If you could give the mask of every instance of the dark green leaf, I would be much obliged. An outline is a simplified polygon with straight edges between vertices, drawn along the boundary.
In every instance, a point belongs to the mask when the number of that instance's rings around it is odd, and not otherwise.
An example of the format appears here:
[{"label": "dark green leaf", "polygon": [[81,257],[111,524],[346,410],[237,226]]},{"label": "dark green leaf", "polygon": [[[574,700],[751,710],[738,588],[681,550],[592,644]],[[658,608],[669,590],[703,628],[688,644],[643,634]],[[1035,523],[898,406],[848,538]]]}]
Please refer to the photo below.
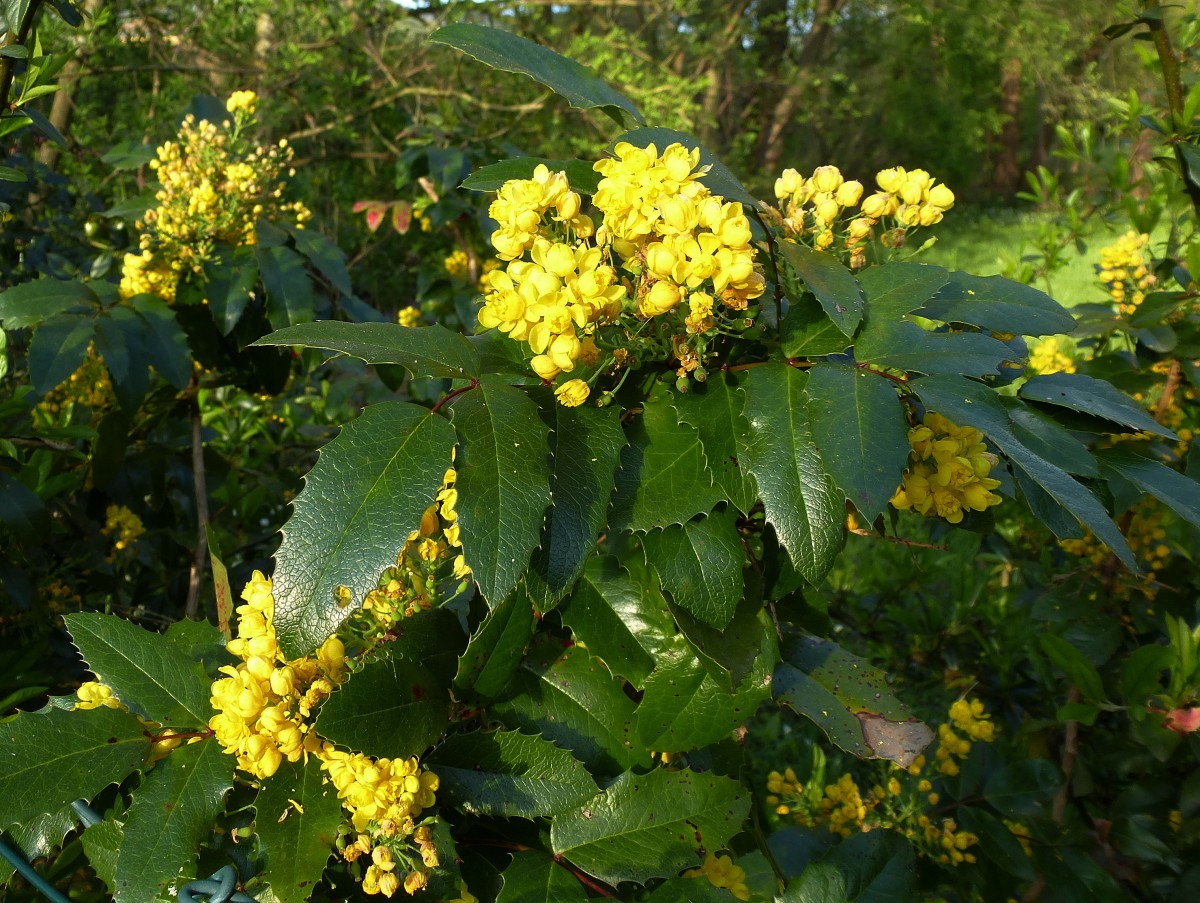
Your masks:
[{"label": "dark green leaf", "polygon": [[390,630],[397,637],[389,643],[388,654],[396,661],[402,660],[423,665],[430,670],[443,685],[449,685],[455,676],[460,655],[466,646],[467,638],[455,614],[447,608],[435,608],[427,611],[418,611],[398,621]]},{"label": "dark green leaf", "polygon": [[1121,687],[1128,704],[1132,707],[1143,704],[1152,696],[1162,691],[1162,674],[1178,664],[1178,653],[1173,647],[1162,645],[1147,645],[1134,650],[1121,665]]},{"label": "dark green leaf", "polygon": [[437,29],[430,37],[430,41],[451,46],[495,69],[525,74],[562,96],[571,106],[581,109],[600,108],[621,125],[644,123],[644,119],[633,103],[611,87],[590,69],[545,47],[506,31],[469,23],[456,23]]},{"label": "dark green leaf", "polygon": [[998,276],[981,277],[953,271],[948,282],[931,301],[916,311],[920,316],[941,321],[968,324],[994,332],[1034,336],[1068,333],[1075,327],[1074,317],[1048,295],[1033,287]]},{"label": "dark green leaf", "polygon": [[365,663],[322,704],[315,728],[325,739],[371,756],[401,759],[419,755],[440,738],[448,725],[451,700],[446,690],[428,669],[412,662],[382,657]]},{"label": "dark green leaf", "polygon": [[746,374],[715,374],[693,392],[675,394],[672,400],[679,420],[693,427],[698,431],[709,469],[716,484],[730,501],[743,513],[748,513],[757,500],[757,490],[753,479],[739,458],[740,450],[746,446],[749,425],[744,415]]},{"label": "dark green leaf", "polygon": [[792,301],[780,325],[781,351],[790,358],[817,357],[842,352],[852,343],[829,317],[819,303],[804,296]]},{"label": "dark green leaf", "polygon": [[1102,680],[1096,668],[1088,658],[1068,641],[1056,635],[1043,633],[1039,637],[1039,642],[1043,651],[1048,657],[1080,691],[1083,700],[1087,702],[1102,702],[1107,700]]},{"label": "dark green leaf", "polygon": [[240,320],[250,300],[250,294],[258,282],[259,268],[254,248],[246,246],[223,250],[216,259],[205,263],[202,286],[196,286],[206,299],[215,322],[223,334],[228,335]]},{"label": "dark green leaf", "polygon": [[748,721],[761,703],[770,697],[771,670],[762,655],[756,662],[758,667],[732,692],[712,677],[683,637],[676,637],[669,647],[660,653],[655,670],[644,682],[644,694],[636,714],[636,729],[642,746],[660,752],[679,753],[701,748],[718,741]]},{"label": "dark green leaf", "polygon": [[1014,358],[1014,353],[1003,343],[980,333],[929,332],[913,323],[904,321],[877,324],[873,319],[870,326],[864,330],[855,346],[855,357],[860,363],[917,373],[987,375],[996,373],[1003,363]]},{"label": "dark green leaf", "polygon": [[15,476],[4,470],[0,470],[0,521],[11,531],[13,536],[23,542],[34,544],[42,542],[50,529],[51,523],[45,504],[38,495],[28,488]]},{"label": "dark green leaf", "polygon": [[1069,473],[1096,478],[1100,474],[1095,459],[1085,445],[1071,432],[1046,415],[1011,397],[999,396],[1006,409],[1015,436],[1033,452]]},{"label": "dark green leaf", "polygon": [[1025,853],[1017,836],[996,817],[978,806],[962,806],[956,813],[956,819],[963,829],[979,837],[979,858],[984,858],[1023,881],[1032,881],[1035,876],[1031,861]]},{"label": "dark green leaf", "polygon": [[34,107],[27,104],[21,107],[21,112],[28,117],[36,130],[63,149],[67,148],[66,140],[58,129],[47,117]]},{"label": "dark green leaf", "polygon": [[255,831],[266,859],[262,876],[269,884],[274,897],[284,903],[302,903],[309,898],[331,854],[338,831],[344,819],[341,803],[333,786],[328,782],[317,757],[309,757],[307,762],[282,762],[276,774],[264,782],[254,804],[256,812]]},{"label": "dark green leaf", "polygon": [[89,346],[95,337],[95,327],[93,319],[88,315],[63,314],[43,322],[35,332],[30,343],[28,363],[32,383],[36,392],[43,397],[68,378],[85,360]]},{"label": "dark green leaf", "polygon": [[768,523],[773,526],[779,540],[798,569],[810,583],[818,583],[828,571],[844,541],[842,526],[845,515],[842,497],[819,454],[811,434],[804,401],[806,375],[794,368],[773,362],[751,370],[747,388],[746,415],[750,423],[747,468],[756,480]]},{"label": "dark green leaf", "polygon": [[290,225],[285,226],[294,238],[296,248],[334,288],[344,296],[354,295],[344,253],[330,239],[316,229]]},{"label": "dark green leaf", "polygon": [[[48,856],[61,846],[66,835],[79,826],[73,807],[68,805],[55,812],[46,813],[10,827],[7,833],[0,828],[0,834],[4,834],[3,842],[16,849],[29,862]],[[8,860],[0,856],[0,893],[16,871]]]},{"label": "dark green leaf", "polygon": [[410,532],[418,528],[424,511],[436,500],[455,441],[454,431],[445,419],[416,405],[400,402],[385,402],[368,407],[357,419],[345,425],[340,435],[325,446],[294,503],[294,513],[285,526],[283,541],[276,555],[275,590],[275,624],[282,649],[289,658],[304,654],[319,646],[351,612],[338,606],[336,588],[347,585],[358,600],[374,587],[380,573],[394,563]]},{"label": "dark green leaf", "polygon": [[462,182],[462,188],[478,191],[497,191],[507,181],[515,179],[530,180],[537,166],[545,165],[550,172],[565,172],[572,190],[589,195],[594,194],[600,179],[591,162],[578,160],[556,160],[534,157],[519,157],[498,162],[478,169]]},{"label": "dark green leaf", "polygon": [[521,390],[504,384],[498,377],[485,376],[475,389],[455,400],[452,420],[461,442],[456,461],[459,523],[466,561],[481,592],[491,605],[499,602],[515,587],[536,548],[550,498],[547,436],[549,431],[541,421],[536,404]]},{"label": "dark green leaf", "polygon": [[1200,527],[1200,484],[1159,462],[1126,448],[1116,447],[1100,450],[1096,453],[1103,469],[1118,474],[1144,492],[1148,493],[1176,512],[1179,516],[1195,526]]},{"label": "dark green leaf", "polygon": [[148,335],[141,317],[130,307],[120,306],[107,309],[95,322],[95,338],[96,348],[103,358],[112,379],[115,394],[122,408],[128,413],[136,411],[149,388],[148,356],[145,346],[154,339]]},{"label": "dark green leaf", "polygon": [[632,743],[634,704],[600,661],[592,657],[586,649],[574,646],[564,650],[553,647],[541,651],[525,661],[509,685],[509,693],[491,707],[492,714],[507,727],[540,734],[544,738],[571,751],[594,772],[614,773],[649,761],[649,754]]},{"label": "dark green leaf", "polygon": [[314,312],[313,288],[302,257],[287,247],[258,247],[256,254],[260,273],[267,296],[267,317],[276,330],[293,325],[307,323],[313,320]]},{"label": "dark green leaf", "polygon": [[445,378],[477,377],[480,373],[479,356],[466,338],[439,325],[423,327],[403,327],[396,323],[348,323],[337,321],[320,321],[281,329],[252,343],[257,345],[314,347],[339,352],[361,359],[370,364],[399,364],[415,375]]},{"label": "dark green leaf", "polygon": [[567,751],[540,737],[505,730],[459,734],[450,737],[429,756],[427,764],[439,776],[438,802],[474,814],[530,818],[553,815],[592,798],[600,790],[584,765]]},{"label": "dark green leaf", "polygon": [[65,615],[64,620],[73,640],[93,674],[135,713],[164,725],[194,729],[203,727],[212,716],[210,680],[199,663],[192,660],[177,646],[165,637],[117,616],[98,613],[82,612]]},{"label": "dark green leaf", "polygon": [[858,281],[868,300],[867,329],[872,329],[897,320],[921,307],[934,298],[950,279],[950,274],[943,267],[904,262],[896,262],[870,267],[857,274]]},{"label": "dark green leaf", "polygon": [[[89,865],[101,879],[111,894],[115,887],[116,866],[123,837],[123,823],[111,820],[107,820],[86,828],[80,837]],[[72,824],[75,813],[71,812]]]},{"label": "dark green leaf", "polygon": [[1012,475],[1032,513],[1040,520],[1060,539],[1073,539],[1082,538],[1086,533],[1082,525],[1071,512],[1045,490],[1021,467],[1015,464],[1011,464]]},{"label": "dark green leaf", "polygon": [[58,812],[77,799],[90,799],[110,783],[118,783],[144,762],[149,753],[150,743],[142,723],[132,714],[107,707],[78,711],[51,707],[36,713],[21,713],[14,720],[0,724],[0,754],[6,764],[0,775],[0,799],[4,800],[0,828],[26,822],[45,814]]},{"label": "dark green leaf", "polygon": [[688,425],[678,423],[667,389],[663,388],[648,400],[641,416],[633,421],[627,432],[629,443],[622,452],[609,521],[613,528],[641,531],[685,522],[695,515],[707,513],[722,497],[721,490],[712,484],[712,477],[698,431]]},{"label": "dark green leaf", "polygon": [[642,541],[647,558],[659,574],[663,588],[671,593],[674,602],[702,621],[720,630],[725,628],[733,617],[742,594],[744,553],[736,526],[735,512],[728,510],[646,533]]},{"label": "dark green leaf", "polygon": [[751,802],[740,782],[716,774],[659,770],[644,774],[624,773],[600,795],[573,811],[556,816],[551,822],[551,844],[554,851],[590,874],[612,885],[627,880],[643,883],[651,879],[671,877],[685,867],[701,865],[705,850],[718,850],[741,829]]},{"label": "dark green leaf", "polygon": [[864,317],[865,303],[862,289],[852,273],[834,256],[785,239],[777,244],[782,259],[804,283],[817,299],[828,316],[846,337],[852,336]]},{"label": "dark green leaf", "polygon": [[144,143],[140,140],[131,139],[117,143],[101,156],[101,162],[118,170],[131,170],[146,165],[156,158],[157,150],[154,144]]},{"label": "dark green leaf", "polygon": [[[0,165],[0,181],[19,182],[24,182],[28,180],[26,173],[21,170],[12,167]],[[15,47],[20,45],[11,45]]]},{"label": "dark green leaf", "polygon": [[617,408],[565,407],[546,394],[548,404],[542,406],[542,416],[552,427],[550,438],[553,454],[550,477],[551,504],[547,512],[539,547],[535,550],[526,580],[538,608],[543,613],[554,607],[575,582],[589,557],[595,554],[597,537],[603,525],[615,479],[615,469],[625,440]]},{"label": "dark green leaf", "polygon": [[1063,407],[1102,418],[1135,430],[1149,432],[1170,439],[1176,439],[1175,434],[1158,423],[1138,403],[1115,388],[1108,382],[1079,373],[1056,373],[1036,376],[1026,381],[1019,391],[1019,395],[1024,399]]},{"label": "dark green leaf", "polygon": [[176,389],[184,389],[192,376],[192,359],[186,335],[169,306],[159,298],[144,294],[130,299],[130,305],[140,317],[144,335],[143,348],[150,364]]},{"label": "dark green leaf", "polygon": [[489,611],[471,638],[459,661],[454,683],[456,687],[469,690],[483,697],[494,697],[503,690],[520,665],[525,650],[534,634],[537,624],[533,602],[524,584],[520,584],[506,597]]},{"label": "dark green leaf", "polygon": [[[643,149],[653,144],[660,154],[670,145],[678,143],[690,150],[700,149],[700,166],[710,166],[709,171],[699,179],[712,193],[729,201],[738,201],[752,210],[757,209],[758,199],[743,187],[735,175],[695,138],[687,133],[667,128],[647,127],[626,132],[609,145],[608,152],[612,152],[618,143],[626,142]],[[752,230],[755,224],[751,219]]]},{"label": "dark green leaf", "polygon": [[880,376],[848,366],[836,364],[817,364],[810,370],[806,390],[807,405],[813,437],[821,459],[833,479],[870,523],[886,509],[898,485],[910,451],[903,410],[894,388]]},{"label": "dark green leaf", "polygon": [[640,687],[653,668],[657,657],[674,632],[674,624],[661,593],[648,590],[633,581],[614,557],[591,559],[569,599],[560,610],[560,616],[578,641],[606,664],[611,672]]},{"label": "dark green leaf", "polygon": [[194,876],[201,843],[209,838],[214,821],[223,810],[225,794],[232,788],[234,761],[214,739],[185,744],[173,751],[148,774],[135,795],[124,821],[123,839],[116,863],[114,897],[117,903],[140,903],[153,899],[165,886],[176,884],[176,877],[186,868],[184,878]]},{"label": "dark green leaf", "polygon": [[1014,818],[1034,817],[1049,810],[1049,804],[1062,786],[1062,775],[1055,763],[1042,759],[1031,759],[1012,762],[993,774],[986,783],[983,793],[986,800],[1004,816]]},{"label": "dark green leaf", "polygon": [[916,870],[913,849],[907,840],[893,832],[873,831],[852,835],[832,849],[819,863],[812,865],[795,881],[789,885],[784,895],[784,903],[885,903],[913,899],[912,891]]},{"label": "dark green leaf", "polygon": [[511,862],[502,874],[502,885],[496,897],[496,903],[584,903],[588,898],[583,886],[565,866],[558,863],[550,856],[536,850],[526,850],[513,854]]},{"label": "dark green leaf", "polygon": [[695,649],[711,675],[724,687],[731,689],[742,683],[754,667],[757,659],[766,649],[773,660],[777,657],[774,629],[767,627],[763,621],[761,600],[748,595],[740,600],[732,620],[724,630],[719,630],[693,618],[687,610],[672,604],[670,610],[678,625],[679,629]]}]

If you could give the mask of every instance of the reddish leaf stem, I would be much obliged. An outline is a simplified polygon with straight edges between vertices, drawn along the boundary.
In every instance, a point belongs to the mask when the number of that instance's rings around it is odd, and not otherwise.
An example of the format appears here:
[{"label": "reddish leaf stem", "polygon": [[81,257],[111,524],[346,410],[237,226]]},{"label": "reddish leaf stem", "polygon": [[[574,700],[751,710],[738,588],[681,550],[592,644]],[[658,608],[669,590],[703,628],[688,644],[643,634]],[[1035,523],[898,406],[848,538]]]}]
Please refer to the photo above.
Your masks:
[{"label": "reddish leaf stem", "polygon": [[431,409],[431,413],[437,413],[443,406],[448,404],[461,394],[479,387],[479,380],[473,378],[469,385],[461,387],[450,392],[437,402]]}]

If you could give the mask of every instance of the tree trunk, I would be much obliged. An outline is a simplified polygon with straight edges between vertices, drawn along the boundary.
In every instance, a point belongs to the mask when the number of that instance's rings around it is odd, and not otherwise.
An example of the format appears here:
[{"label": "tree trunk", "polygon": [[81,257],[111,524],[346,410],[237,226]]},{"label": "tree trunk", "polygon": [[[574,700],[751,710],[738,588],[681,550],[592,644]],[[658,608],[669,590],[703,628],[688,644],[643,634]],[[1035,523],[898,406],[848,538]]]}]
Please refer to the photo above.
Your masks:
[{"label": "tree trunk", "polygon": [[999,111],[1004,121],[998,136],[998,145],[992,180],[992,190],[996,195],[1011,196],[1020,190],[1022,174],[1020,163],[1020,120],[1022,60],[1014,55],[1007,60],[1002,67]]},{"label": "tree trunk", "polygon": [[[59,75],[59,90],[54,93],[48,121],[65,137],[68,132],[74,108],[74,98],[83,68],[88,35],[89,26],[103,7],[105,0],[85,0],[83,11],[85,22],[72,37],[76,53],[64,66]],[[62,149],[53,141],[45,140],[37,150],[37,161],[54,170]]]}]

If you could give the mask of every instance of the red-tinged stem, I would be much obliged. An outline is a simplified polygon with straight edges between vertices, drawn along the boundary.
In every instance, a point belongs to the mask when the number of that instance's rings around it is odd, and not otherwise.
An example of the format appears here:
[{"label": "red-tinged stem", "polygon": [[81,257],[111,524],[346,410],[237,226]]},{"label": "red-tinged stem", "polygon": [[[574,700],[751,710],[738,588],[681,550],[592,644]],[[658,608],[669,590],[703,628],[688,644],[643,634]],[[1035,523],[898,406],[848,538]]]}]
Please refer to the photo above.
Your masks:
[{"label": "red-tinged stem", "polygon": [[478,387],[480,381],[473,379],[469,385],[461,387],[450,392],[435,404],[431,410],[432,413],[437,413],[443,406],[448,404],[453,401],[456,397],[465,393]]},{"label": "red-tinged stem", "polygon": [[561,856],[556,854],[554,857],[555,862],[570,871],[578,881],[594,892],[606,898],[616,898],[616,895],[608,888],[600,884],[565,860]]}]

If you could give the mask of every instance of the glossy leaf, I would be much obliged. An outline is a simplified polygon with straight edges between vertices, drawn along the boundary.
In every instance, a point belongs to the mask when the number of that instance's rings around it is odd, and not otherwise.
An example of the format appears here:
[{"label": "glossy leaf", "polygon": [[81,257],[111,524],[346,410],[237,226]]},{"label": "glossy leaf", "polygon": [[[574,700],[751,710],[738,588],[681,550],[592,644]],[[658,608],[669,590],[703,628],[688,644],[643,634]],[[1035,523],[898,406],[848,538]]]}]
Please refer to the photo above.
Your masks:
[{"label": "glossy leaf", "polygon": [[[112,894],[115,887],[116,866],[123,837],[123,823],[111,820],[106,820],[89,827],[79,836],[90,866]],[[74,812],[70,815],[74,824]]]},{"label": "glossy leaf", "polygon": [[881,376],[841,364],[817,364],[810,370],[806,388],[807,404],[813,439],[828,472],[846,496],[871,523],[884,512],[900,481],[910,450],[904,413],[894,388]]},{"label": "glossy leaf", "polygon": [[92,672],[133,712],[163,725],[192,729],[202,728],[212,716],[210,680],[201,665],[163,635],[153,632],[115,615],[82,612],[65,615],[63,619],[74,643]]},{"label": "glossy leaf", "polygon": [[895,262],[867,268],[859,273],[857,278],[868,300],[868,321],[863,333],[878,328],[924,306],[946,285],[950,278],[948,271],[942,267],[906,262]]},{"label": "glossy leaf", "polygon": [[393,565],[410,532],[418,528],[423,512],[436,500],[455,442],[454,431],[445,419],[419,406],[402,402],[385,402],[370,406],[321,451],[319,459],[306,478],[305,487],[293,502],[294,513],[283,529],[283,541],[276,555],[275,588],[275,624],[282,649],[289,658],[304,654],[319,646],[351,612],[339,606],[335,592],[339,586],[349,587],[354,598],[361,599],[386,567]]},{"label": "glossy leaf", "polygon": [[790,882],[783,896],[784,903],[881,903],[913,899],[913,885],[916,872],[914,852],[909,842],[894,832],[873,831],[854,834],[836,846],[818,862],[809,866],[799,878]]},{"label": "glossy leaf", "polygon": [[64,314],[47,320],[36,329],[30,342],[28,364],[31,381],[36,392],[43,397],[73,374],[86,358],[88,347],[95,338],[95,323],[90,316],[74,314]]},{"label": "glossy leaf", "polygon": [[709,512],[722,497],[721,490],[714,485],[698,431],[686,424],[679,424],[666,389],[662,389],[648,400],[641,415],[627,427],[628,444],[622,452],[609,519],[610,526],[616,529],[643,531],[685,522],[695,515]]},{"label": "glossy leaf", "polygon": [[459,523],[465,556],[479,589],[489,604],[496,604],[511,592],[528,566],[532,551],[537,547],[545,514],[550,501],[547,434],[534,402],[520,390],[504,384],[499,378],[484,376],[477,388],[456,399],[453,408],[453,423],[461,442],[456,461]]},{"label": "glossy leaf", "polygon": [[214,821],[223,810],[225,794],[232,788],[234,761],[215,740],[209,739],[195,744],[184,744],[173,751],[150,772],[140,786],[124,819],[123,838],[116,864],[113,893],[116,903],[142,903],[155,897],[185,869],[184,877],[194,876],[201,843],[209,837]]},{"label": "glossy leaf", "polygon": [[322,737],[340,745],[376,757],[402,759],[421,754],[441,737],[448,725],[451,701],[447,691],[424,666],[409,661],[395,660],[385,655],[365,663],[322,704],[315,727]]},{"label": "glossy leaf", "polygon": [[781,350],[788,358],[816,357],[843,352],[852,342],[826,314],[817,301],[803,297],[792,301],[780,325]]},{"label": "glossy leaf", "polygon": [[807,418],[804,393],[807,377],[800,370],[775,362],[751,370],[747,390],[746,415],[751,425],[746,453],[748,468],[756,481],[767,519],[795,566],[810,583],[818,583],[829,570],[843,542],[844,505],[842,497],[817,450]]},{"label": "glossy leaf", "polygon": [[1062,785],[1062,775],[1055,763],[1042,759],[1030,759],[1011,762],[991,775],[984,787],[983,797],[1003,815],[1010,818],[1022,818],[1035,817],[1048,810],[1048,805]]},{"label": "glossy leaf", "polygon": [[598,797],[569,812],[556,816],[551,822],[551,844],[554,852],[597,878],[612,885],[625,880],[643,883],[651,879],[671,877],[685,867],[702,864],[705,850],[719,850],[740,829],[749,811],[750,799],[739,781],[711,773],[699,773],[688,770],[668,771],[659,769],[646,774],[624,773]]},{"label": "glossy leaf", "polygon": [[600,790],[583,764],[566,750],[541,737],[510,731],[479,731],[452,735],[427,758],[427,765],[439,776],[438,802],[469,813],[509,817],[533,818],[553,815],[591,799]]},{"label": "glossy leaf", "polygon": [[853,336],[863,318],[865,310],[865,301],[862,289],[852,273],[833,255],[784,239],[777,244],[780,257],[803,282],[818,300],[826,314],[846,337]]},{"label": "glossy leaf", "polygon": [[655,665],[655,660],[674,634],[675,626],[660,592],[648,590],[632,580],[616,558],[608,557],[589,561],[577,586],[560,611],[560,616],[577,640],[606,664],[610,672],[640,687]]},{"label": "glossy leaf", "polygon": [[393,660],[410,662],[423,665],[444,685],[450,685],[458,667],[458,661],[467,644],[467,637],[456,615],[449,608],[440,607],[425,611],[418,611],[396,622],[390,631],[396,637],[388,645],[388,654]]},{"label": "glossy leaf", "polygon": [[282,762],[276,774],[264,782],[254,803],[256,815],[254,829],[265,858],[262,878],[269,883],[273,896],[283,903],[302,903],[309,898],[331,855],[344,814],[334,787],[328,782],[317,757],[309,757],[307,762]]},{"label": "glossy leaf", "polygon": [[525,650],[533,636],[537,625],[533,602],[523,583],[489,611],[472,636],[459,660],[454,682],[456,687],[469,690],[480,696],[487,698],[500,694],[520,665]]},{"label": "glossy leaf", "polygon": [[205,264],[202,291],[217,326],[223,334],[228,335],[238,323],[250,301],[250,293],[258,282],[259,270],[253,247],[240,246],[220,254],[217,259]]},{"label": "glossy leaf", "polygon": [[314,301],[312,284],[304,265],[303,258],[289,248],[281,246],[260,247],[255,251],[261,277],[267,296],[267,315],[270,322],[276,329],[312,321],[314,314]]},{"label": "glossy leaf", "polygon": [[502,884],[496,898],[496,903],[584,903],[588,898],[583,886],[567,868],[549,856],[536,850],[524,850],[513,855],[512,860],[502,873]]},{"label": "glossy leaf", "polygon": [[981,277],[959,272],[951,272],[947,283],[933,299],[916,311],[921,316],[945,322],[969,324],[994,332],[1032,336],[1051,335],[1071,332],[1075,324],[1075,318],[1050,296],[1035,288],[1000,276]]},{"label": "glossy leaf", "polygon": [[747,594],[739,602],[733,618],[722,631],[692,617],[688,611],[676,605],[670,605],[670,610],[677,623],[679,630],[692,646],[711,675],[723,686],[731,690],[742,682],[755,666],[755,662],[763,652],[765,643],[773,659],[777,657],[774,628],[767,627],[760,615],[762,611],[762,601]]},{"label": "glossy leaf", "polygon": [[[61,846],[65,836],[78,827],[78,821],[74,811],[69,804],[57,811],[45,813],[18,824],[10,825],[7,831],[0,830],[5,836],[3,841],[14,848],[30,862],[49,855]],[[16,872],[6,858],[0,857],[0,892]]]},{"label": "glossy leaf", "polygon": [[744,415],[746,375],[742,374],[713,374],[703,385],[688,393],[676,393],[672,399],[679,421],[697,429],[713,480],[727,498],[743,513],[748,513],[757,500],[757,486],[739,456],[747,441],[749,424]]},{"label": "glossy leaf", "polygon": [[320,321],[280,329],[252,343],[257,346],[297,346],[318,348],[338,352],[359,358],[370,364],[398,364],[415,375],[445,378],[477,377],[480,371],[478,355],[466,338],[439,325],[420,327],[403,327],[396,323],[347,323],[339,321]]},{"label": "glossy leaf", "polygon": [[1175,434],[1154,420],[1147,411],[1134,400],[1103,380],[1077,373],[1057,373],[1032,377],[1023,384],[1019,392],[1020,398],[1066,408],[1105,419],[1137,431],[1145,431],[1170,439],[1176,439]]},{"label": "glossy leaf", "polygon": [[10,330],[34,326],[75,306],[99,307],[99,298],[87,284],[72,280],[60,280],[49,277],[43,277],[37,280],[12,286],[0,294],[0,323]]},{"label": "glossy leaf", "polygon": [[430,42],[448,45],[495,69],[525,74],[544,85],[565,99],[571,106],[581,109],[600,108],[619,124],[643,123],[644,119],[633,103],[611,87],[590,69],[547,48],[512,33],[480,25],[460,22],[437,29],[429,38]]},{"label": "glossy leaf", "polygon": [[996,373],[1003,363],[1014,358],[1013,352],[1002,342],[980,333],[929,332],[908,321],[893,321],[865,330],[854,347],[856,359],[862,364],[926,374],[954,374],[987,375]]},{"label": "glossy leaf", "polygon": [[742,595],[744,554],[736,525],[735,512],[725,511],[647,533],[641,540],[648,560],[660,575],[662,588],[670,592],[674,602],[702,621],[719,630],[725,628],[732,619]]},{"label": "glossy leaf", "polygon": [[1144,492],[1150,494],[1191,524],[1200,527],[1200,484],[1196,480],[1183,475],[1158,461],[1139,454],[1127,448],[1116,447],[1096,451],[1103,470],[1117,474]]},{"label": "glossy leaf", "polygon": [[649,759],[648,751],[641,750],[632,741],[634,704],[603,664],[581,647],[574,646],[564,650],[555,648],[543,649],[525,661],[509,685],[509,692],[491,706],[491,714],[508,728],[535,733],[575,754],[594,773],[615,773],[638,764],[646,764]]},{"label": "glossy leaf", "polygon": [[597,538],[604,523],[615,480],[615,471],[625,439],[617,408],[567,407],[560,404],[547,394],[541,409],[543,418],[551,427],[550,441],[552,450],[550,477],[551,505],[547,511],[539,545],[533,554],[530,569],[525,579],[539,610],[544,613],[554,607],[575,582],[589,557],[595,555]]},{"label": "glossy leaf", "polygon": [[59,812],[76,799],[91,799],[110,783],[118,783],[143,763],[149,754],[150,742],[140,721],[133,714],[108,707],[79,711],[51,707],[35,713],[21,713],[14,720],[0,723],[0,753],[6,765],[0,776],[0,797],[4,802],[0,815],[0,829],[27,822],[45,814]]},{"label": "glossy leaf", "polygon": [[169,306],[159,298],[149,295],[138,295],[128,301],[140,318],[144,336],[142,346],[149,364],[176,389],[185,389],[193,374],[192,358],[186,335]]},{"label": "glossy leaf", "polygon": [[515,179],[526,180],[531,179],[537,166],[545,165],[550,172],[565,172],[572,190],[587,195],[594,195],[600,179],[591,162],[580,160],[557,160],[535,157],[516,157],[485,166],[475,171],[463,181],[461,187],[477,191],[498,191],[506,181]]},{"label": "glossy leaf", "polygon": [[286,227],[294,240],[296,248],[333,287],[344,296],[354,295],[344,253],[328,238],[318,230],[287,225]]},{"label": "glossy leaf", "polygon": [[149,357],[146,351],[147,342],[154,340],[147,334],[140,317],[131,307],[118,306],[110,308],[95,320],[95,344],[111,376],[115,395],[122,408],[130,414],[139,407],[150,386],[148,367]]},{"label": "glossy leaf", "polygon": [[757,666],[733,692],[712,677],[683,637],[679,637],[660,654],[655,671],[644,681],[643,696],[636,713],[636,728],[641,745],[657,752],[680,753],[702,748],[720,740],[748,721],[761,703],[770,698],[771,669],[760,657]]}]

